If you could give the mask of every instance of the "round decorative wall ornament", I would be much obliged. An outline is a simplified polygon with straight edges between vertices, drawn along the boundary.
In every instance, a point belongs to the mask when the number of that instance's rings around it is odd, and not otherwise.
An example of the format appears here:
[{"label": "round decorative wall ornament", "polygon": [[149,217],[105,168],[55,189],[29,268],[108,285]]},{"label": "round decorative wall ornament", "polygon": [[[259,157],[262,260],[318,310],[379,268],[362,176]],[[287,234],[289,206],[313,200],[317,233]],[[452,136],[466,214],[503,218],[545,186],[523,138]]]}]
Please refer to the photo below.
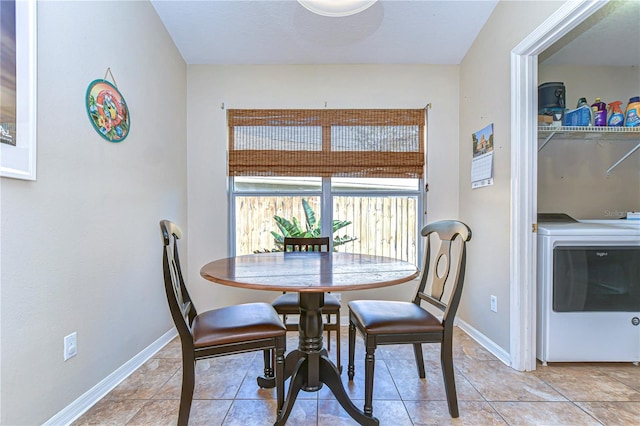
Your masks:
[{"label": "round decorative wall ornament", "polygon": [[105,139],[111,142],[122,142],[128,135],[130,127],[130,117],[128,108],[123,96],[119,91],[116,86],[104,79],[99,79],[90,83],[86,93],[85,99],[87,111],[91,122],[95,130]]}]

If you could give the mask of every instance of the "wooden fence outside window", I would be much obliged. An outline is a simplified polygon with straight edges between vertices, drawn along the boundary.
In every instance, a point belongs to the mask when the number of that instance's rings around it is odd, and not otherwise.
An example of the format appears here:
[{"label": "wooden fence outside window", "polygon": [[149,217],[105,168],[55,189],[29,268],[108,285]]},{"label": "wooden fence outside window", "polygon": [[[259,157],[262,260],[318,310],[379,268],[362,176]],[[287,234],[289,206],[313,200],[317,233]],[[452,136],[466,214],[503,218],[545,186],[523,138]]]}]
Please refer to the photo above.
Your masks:
[{"label": "wooden fence outside window", "polygon": [[[338,230],[336,236],[348,235],[358,239],[338,247],[337,251],[386,256],[417,263],[417,197],[409,196],[402,197],[380,196],[333,196],[333,219],[338,220],[347,220],[353,222],[349,226]],[[248,196],[236,196],[236,255],[249,254],[257,250],[271,249],[275,247],[272,231],[280,233],[273,218],[275,214],[292,221],[295,216],[304,228],[305,218],[301,200],[305,197],[316,214],[320,223],[320,196]]]}]

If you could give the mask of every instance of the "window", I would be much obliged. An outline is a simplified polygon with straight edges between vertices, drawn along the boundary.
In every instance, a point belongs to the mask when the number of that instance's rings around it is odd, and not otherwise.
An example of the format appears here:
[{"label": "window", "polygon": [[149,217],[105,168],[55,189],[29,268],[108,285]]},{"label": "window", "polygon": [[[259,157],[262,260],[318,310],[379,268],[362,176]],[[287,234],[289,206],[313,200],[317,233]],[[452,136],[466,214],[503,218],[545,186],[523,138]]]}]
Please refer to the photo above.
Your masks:
[{"label": "window", "polygon": [[425,110],[228,110],[229,138],[230,214],[231,252],[237,255],[280,249],[278,242],[284,235],[297,233],[309,236],[332,235],[334,250],[390,256],[417,263],[419,247],[418,232],[422,219],[422,203],[421,192],[424,163]]}]

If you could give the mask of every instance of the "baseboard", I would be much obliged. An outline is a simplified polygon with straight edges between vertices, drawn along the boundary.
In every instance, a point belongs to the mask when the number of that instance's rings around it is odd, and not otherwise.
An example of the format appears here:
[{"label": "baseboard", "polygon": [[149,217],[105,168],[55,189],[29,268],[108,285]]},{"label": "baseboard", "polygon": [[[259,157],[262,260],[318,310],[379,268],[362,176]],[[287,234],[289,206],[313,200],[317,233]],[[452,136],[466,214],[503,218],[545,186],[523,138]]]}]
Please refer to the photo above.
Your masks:
[{"label": "baseboard", "polygon": [[511,366],[510,354],[472,326],[457,317],[456,321],[456,325],[487,350],[495,356],[506,365]]},{"label": "baseboard", "polygon": [[52,426],[69,425],[78,418],[142,365],[173,339],[177,336],[177,332],[174,327],[154,342],[93,387],[47,421],[43,426]]},{"label": "baseboard", "polygon": [[[483,334],[469,324],[458,318],[457,317],[454,324],[464,331],[477,342],[504,363],[509,366],[511,365],[509,353],[495,343]],[[348,316],[341,316],[341,325],[348,326],[349,324],[349,320]]]}]

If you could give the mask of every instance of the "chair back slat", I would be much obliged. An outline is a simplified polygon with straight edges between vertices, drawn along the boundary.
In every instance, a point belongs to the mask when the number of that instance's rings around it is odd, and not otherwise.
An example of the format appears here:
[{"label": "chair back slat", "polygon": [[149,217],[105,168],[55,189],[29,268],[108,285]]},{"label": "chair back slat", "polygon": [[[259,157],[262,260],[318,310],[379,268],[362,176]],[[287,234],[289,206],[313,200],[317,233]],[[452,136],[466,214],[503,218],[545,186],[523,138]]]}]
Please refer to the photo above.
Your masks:
[{"label": "chair back slat", "polygon": [[329,252],[329,237],[285,237],[283,245],[285,252]]},{"label": "chair back slat", "polygon": [[[425,257],[419,285],[413,302],[419,305],[421,301],[426,301],[443,312],[443,323],[452,322],[460,300],[464,279],[466,256],[466,242],[471,239],[471,231],[467,225],[458,221],[447,220],[433,223],[424,227],[421,233],[426,239]],[[437,251],[432,262],[431,255],[433,251]]]},{"label": "chair back slat", "polygon": [[163,256],[163,266],[165,289],[170,310],[173,320],[182,339],[192,336],[191,331],[191,325],[197,313],[186,287],[181,270],[178,252],[177,241],[182,235],[181,230],[174,224],[168,221],[164,220],[160,222],[160,227],[162,232],[164,245]]},{"label": "chair back slat", "polygon": [[444,287],[450,272],[451,250],[451,241],[445,240],[440,243],[439,250],[435,257],[432,277],[431,296],[441,302],[444,292]]}]

